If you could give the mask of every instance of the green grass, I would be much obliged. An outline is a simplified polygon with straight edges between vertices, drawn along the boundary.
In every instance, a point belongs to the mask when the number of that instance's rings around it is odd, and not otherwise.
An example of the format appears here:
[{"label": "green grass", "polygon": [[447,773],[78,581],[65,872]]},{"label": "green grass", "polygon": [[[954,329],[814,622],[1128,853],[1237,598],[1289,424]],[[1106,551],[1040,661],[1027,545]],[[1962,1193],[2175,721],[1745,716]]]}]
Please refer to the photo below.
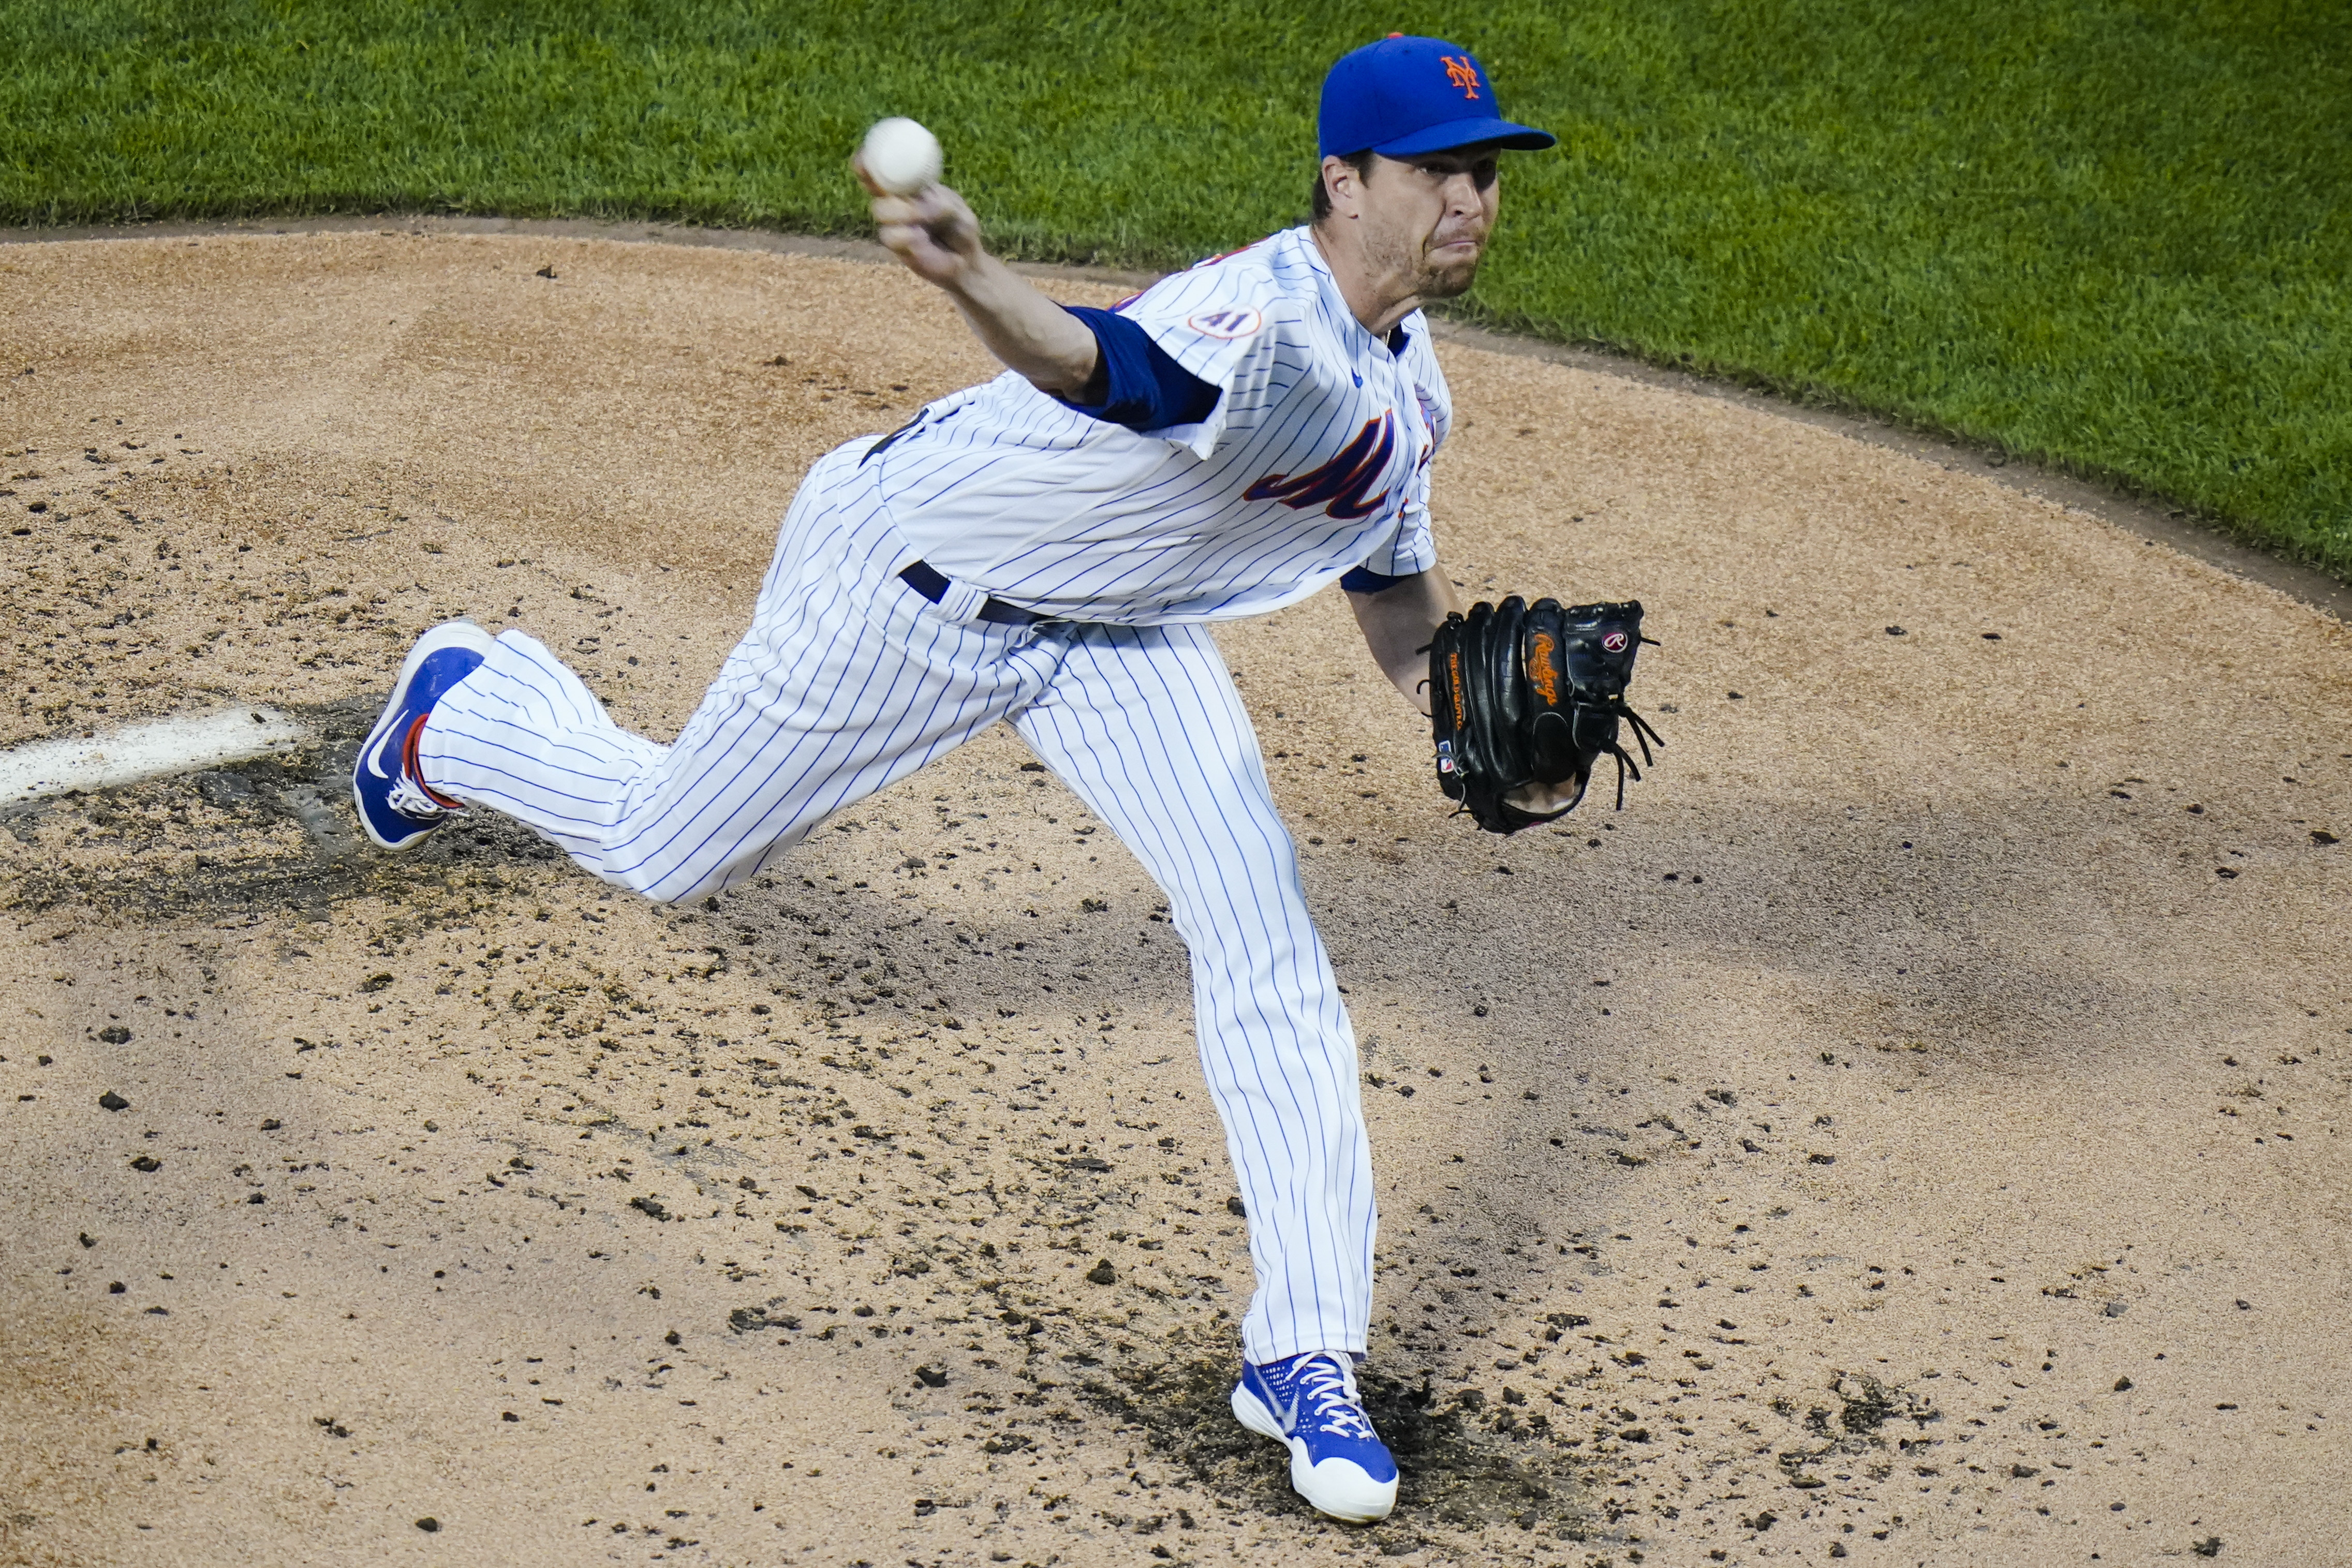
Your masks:
[{"label": "green grass", "polygon": [[1878,411],[2175,499],[2287,552],[2352,576],[2352,10],[2253,0],[2228,4],[1783,0],[1771,5],[1655,0],[1274,7],[1207,0],[1167,6],[930,0],[856,7],[749,0],[622,4],[163,3],[0,0],[0,223],[404,209],[677,218],[840,234],[865,226],[843,160],[868,121],[896,111],[929,122],[998,243],[1030,257],[1175,265],[1303,217],[1318,81],[1339,50],[1402,25],[1455,37],[1485,56],[1513,114],[1559,132],[1564,149],[1508,165],[1504,233],[1472,308],[1488,322],[1760,381],[1797,395]]}]

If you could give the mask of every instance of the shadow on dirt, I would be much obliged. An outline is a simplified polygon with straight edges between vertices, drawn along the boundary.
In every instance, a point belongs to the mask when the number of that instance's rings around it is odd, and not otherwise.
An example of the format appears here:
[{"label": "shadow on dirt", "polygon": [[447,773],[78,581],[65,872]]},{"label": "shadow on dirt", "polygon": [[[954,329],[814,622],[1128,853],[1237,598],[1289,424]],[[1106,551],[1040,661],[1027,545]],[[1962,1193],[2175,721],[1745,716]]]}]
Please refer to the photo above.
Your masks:
[{"label": "shadow on dirt", "polygon": [[[1362,1379],[1363,1402],[1400,1466],[1401,1480],[1396,1513],[1366,1532],[1385,1554],[1407,1554],[1427,1543],[1424,1527],[1468,1531],[1508,1527],[1576,1542],[1602,1529],[1588,1510],[1571,1462],[1538,1423],[1483,1410],[1477,1395],[1450,1401],[1423,1381],[1411,1384],[1373,1372]],[[1129,1371],[1119,1382],[1090,1381],[1081,1391],[1089,1405],[1143,1429],[1166,1460],[1183,1468],[1199,1487],[1254,1510],[1307,1516],[1313,1512],[1288,1486],[1286,1458],[1274,1444],[1240,1427],[1228,1405],[1236,1368],[1230,1354],[1201,1355]]]}]

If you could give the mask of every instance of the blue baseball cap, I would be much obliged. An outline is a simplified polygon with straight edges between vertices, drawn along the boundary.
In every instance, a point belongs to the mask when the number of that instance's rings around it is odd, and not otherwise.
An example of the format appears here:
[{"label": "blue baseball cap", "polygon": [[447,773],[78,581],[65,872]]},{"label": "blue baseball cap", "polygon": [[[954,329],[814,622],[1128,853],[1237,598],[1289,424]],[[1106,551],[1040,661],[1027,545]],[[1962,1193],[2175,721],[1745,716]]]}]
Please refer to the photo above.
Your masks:
[{"label": "blue baseball cap", "polygon": [[1467,50],[1442,39],[1397,34],[1351,51],[1333,65],[1322,87],[1318,121],[1318,154],[1345,157],[1368,150],[1388,157],[1405,157],[1490,142],[1513,150],[1543,150],[1556,144],[1553,134],[1504,120],[1483,67]]}]

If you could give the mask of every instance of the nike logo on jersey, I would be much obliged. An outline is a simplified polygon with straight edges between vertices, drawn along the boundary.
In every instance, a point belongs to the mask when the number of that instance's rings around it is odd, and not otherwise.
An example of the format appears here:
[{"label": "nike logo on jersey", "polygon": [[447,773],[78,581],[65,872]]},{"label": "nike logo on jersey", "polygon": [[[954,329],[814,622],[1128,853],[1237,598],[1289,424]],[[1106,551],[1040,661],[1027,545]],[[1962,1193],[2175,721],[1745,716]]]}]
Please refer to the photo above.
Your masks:
[{"label": "nike logo on jersey", "polygon": [[1394,448],[1393,414],[1385,413],[1366,424],[1344,449],[1318,468],[1296,476],[1275,472],[1261,478],[1244,492],[1244,499],[1255,501],[1277,500],[1293,509],[1302,510],[1320,505],[1331,518],[1346,520],[1362,519],[1377,511],[1389,498],[1386,487],[1375,494],[1367,494],[1386,471]]}]

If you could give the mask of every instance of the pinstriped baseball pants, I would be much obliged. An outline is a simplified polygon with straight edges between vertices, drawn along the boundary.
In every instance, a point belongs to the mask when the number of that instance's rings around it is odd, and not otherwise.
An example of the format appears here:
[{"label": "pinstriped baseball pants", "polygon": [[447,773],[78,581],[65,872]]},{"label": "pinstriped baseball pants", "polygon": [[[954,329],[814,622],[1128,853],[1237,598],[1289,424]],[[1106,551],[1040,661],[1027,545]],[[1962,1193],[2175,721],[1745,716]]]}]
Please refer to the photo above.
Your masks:
[{"label": "pinstriped baseball pants", "polygon": [[1005,626],[974,621],[982,595],[959,584],[936,606],[895,577],[914,554],[856,466],[860,446],[821,458],[793,500],[747,633],[676,742],[667,747],[619,730],[583,684],[535,639],[509,630],[482,667],[436,704],[418,747],[426,781],[441,793],[517,817],[602,879],[660,900],[683,901],[742,881],[775,860],[829,816],[1005,720],[1137,856],[1168,896],[1174,926],[1189,945],[1202,1062],[1245,1204],[1257,1289],[1243,1326],[1245,1353],[1259,1363],[1314,1350],[1366,1350],[1376,1215],[1353,1033],[1304,898],[1294,845],[1273,806],[1255,737],[1211,635],[1200,625]]}]

